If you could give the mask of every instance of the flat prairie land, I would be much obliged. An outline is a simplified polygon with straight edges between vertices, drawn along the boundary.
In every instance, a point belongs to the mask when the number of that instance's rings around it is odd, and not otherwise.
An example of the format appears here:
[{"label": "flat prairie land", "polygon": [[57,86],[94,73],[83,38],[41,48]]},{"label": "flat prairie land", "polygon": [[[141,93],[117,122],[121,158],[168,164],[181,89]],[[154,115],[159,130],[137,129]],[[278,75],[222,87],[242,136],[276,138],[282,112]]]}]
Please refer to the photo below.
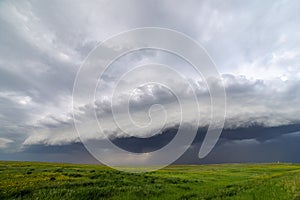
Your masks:
[{"label": "flat prairie land", "polygon": [[26,162],[16,162],[0,161],[0,199],[55,199],[59,200],[64,199],[160,199],[232,199],[240,200],[245,199],[265,200],[272,199],[300,199],[300,165],[294,164],[279,163],[261,164],[229,164],[207,165],[173,165],[157,171],[137,174],[117,171],[101,165],[90,165]]}]

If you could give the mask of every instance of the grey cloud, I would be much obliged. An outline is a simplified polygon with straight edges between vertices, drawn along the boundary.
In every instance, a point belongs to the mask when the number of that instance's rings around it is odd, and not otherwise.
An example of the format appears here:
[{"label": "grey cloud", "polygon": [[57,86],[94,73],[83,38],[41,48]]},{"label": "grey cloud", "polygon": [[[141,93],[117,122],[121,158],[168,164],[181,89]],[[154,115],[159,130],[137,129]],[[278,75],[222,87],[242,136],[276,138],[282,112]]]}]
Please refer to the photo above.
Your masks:
[{"label": "grey cloud", "polygon": [[[210,154],[205,158],[200,160],[198,157],[198,152],[207,129],[203,128],[199,129],[197,136],[193,144],[186,153],[174,163],[186,163],[190,164],[217,163],[260,162],[300,162],[298,154],[299,150],[298,146],[299,140],[299,132],[294,132],[295,130],[299,130],[299,124],[270,128],[258,126],[254,126],[249,129],[245,128],[223,130],[221,138],[216,146]],[[91,159],[89,154],[80,143],[71,144],[62,146],[56,146],[32,145],[25,148],[23,153],[25,158],[28,153],[32,154],[31,159],[37,157],[45,161],[51,156],[42,159],[39,155],[45,155],[57,154],[57,161],[60,161],[61,156],[68,155],[65,161],[75,163],[79,162],[78,157],[82,157],[86,159],[80,162],[87,163],[95,163],[95,160]],[[127,138],[118,138],[111,140],[118,146],[128,151],[140,153],[153,151],[158,149],[165,145],[173,138],[177,131],[177,127],[173,127],[164,131],[161,135],[157,135],[153,137],[144,139],[131,137]]]},{"label": "grey cloud", "polygon": [[15,142],[14,141],[6,138],[0,138],[0,149],[5,148],[11,143]]},{"label": "grey cloud", "polygon": [[[112,2],[104,1],[53,1],[49,2],[32,0],[27,2],[15,1],[0,1],[0,8],[0,95],[0,137],[16,142],[7,144],[5,148],[18,149],[25,140],[27,144],[44,143],[49,145],[73,143],[78,139],[74,131],[71,111],[72,89],[76,73],[87,54],[100,42],[114,34],[133,28],[148,26],[156,26],[174,29],[185,33],[193,38],[207,49],[223,76],[228,98],[228,115],[226,121],[226,128],[240,128],[258,124],[268,127],[294,124],[299,122],[299,60],[299,48],[296,44],[300,42],[299,31],[299,1],[253,1],[249,2],[193,1],[183,2],[175,1],[116,1]],[[97,111],[104,116],[110,116],[110,103],[106,98],[116,83],[119,75],[130,68],[130,65],[145,64],[150,61],[167,64],[181,71],[196,89],[199,99],[206,104],[209,96],[203,81],[192,76],[193,72],[188,70],[188,64],[165,53],[153,53],[156,51],[143,51],[121,59],[106,73],[98,92]],[[170,110],[176,110],[175,98],[162,88],[156,87],[150,89],[140,88],[140,97],[131,102],[131,110],[136,113],[147,108],[152,103],[160,103]],[[79,109],[81,118],[94,116],[93,105],[85,105]],[[185,85],[178,84],[176,80],[170,80],[170,84],[175,84],[181,94],[189,93]],[[176,123],[176,114],[173,114],[166,127],[173,127]],[[116,134],[119,130],[111,128],[109,123],[106,131]],[[122,108],[127,105],[121,98],[118,106]],[[135,81],[123,82],[129,86]],[[142,73],[134,78],[144,78]],[[208,108],[203,107],[204,117]],[[207,125],[207,120],[203,119],[203,126]]]},{"label": "grey cloud", "polygon": [[[242,76],[223,75],[228,101],[225,128],[237,129],[242,128],[245,133],[252,130],[250,127],[254,125],[259,125],[267,127],[275,127],[292,124],[299,123],[298,110],[296,106],[291,108],[292,103],[299,102],[299,96],[291,98],[289,95],[294,96],[294,93],[290,93],[291,88],[294,88],[296,83],[291,84],[281,81],[281,84],[288,84],[278,90],[273,84],[277,83],[260,80],[249,80]],[[145,86],[140,88],[136,98],[133,97],[133,101],[127,102],[127,96],[132,94],[124,90],[124,94],[120,94],[115,109],[120,112],[115,114],[127,116],[125,108],[129,107],[130,114],[133,119],[147,120],[149,108],[154,104],[158,103],[164,106],[168,113],[165,128],[172,127],[180,122],[179,117],[181,112],[178,109],[177,99],[167,89],[157,86]],[[107,97],[102,100],[96,101],[96,108],[92,105],[86,105],[80,108],[77,118],[93,119],[95,115],[94,110],[95,109],[104,130],[107,134],[119,137],[127,137],[128,133],[126,134],[115,125],[111,108],[111,103]],[[55,125],[54,132],[59,130],[59,134],[55,134],[51,133],[51,125],[44,124],[49,131],[44,134],[38,133],[43,140],[36,140],[38,143],[49,140],[51,144],[55,144],[54,140],[59,143],[65,143],[66,135],[70,136],[69,132],[73,130],[72,117],[70,116],[65,122],[51,116],[47,119],[51,119]],[[202,92],[197,94],[202,104],[201,108],[202,116],[200,126],[207,126],[209,122],[206,117],[209,115],[209,94],[207,89],[205,93]],[[129,136],[133,132],[135,137],[139,134],[146,135],[151,135],[153,130],[149,128],[146,132],[141,133],[131,125]],[[97,125],[90,126],[92,132],[91,137],[98,137],[97,131],[98,129]],[[151,115],[152,119],[158,119],[162,120],[163,114],[160,110],[157,115]],[[35,137],[39,138],[36,134],[27,139],[25,143],[35,143]],[[77,139],[76,133],[66,141],[72,142]],[[192,123],[194,118],[188,118],[182,123]],[[189,104],[189,100],[186,99],[180,103]],[[176,92],[190,92],[187,89],[181,90]],[[253,131],[253,136],[257,132],[261,131]],[[195,109],[192,107],[185,107],[191,109]]]}]

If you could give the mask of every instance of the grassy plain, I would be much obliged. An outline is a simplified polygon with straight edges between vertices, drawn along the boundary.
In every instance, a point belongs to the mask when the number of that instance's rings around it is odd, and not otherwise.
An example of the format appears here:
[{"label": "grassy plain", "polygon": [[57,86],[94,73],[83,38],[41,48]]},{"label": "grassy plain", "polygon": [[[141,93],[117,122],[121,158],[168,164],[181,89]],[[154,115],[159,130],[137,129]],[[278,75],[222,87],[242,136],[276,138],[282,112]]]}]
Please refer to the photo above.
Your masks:
[{"label": "grassy plain", "polygon": [[238,200],[247,199],[260,199],[265,200],[272,199],[299,199],[300,189],[300,165],[292,164],[233,164],[211,165],[172,165],[158,171],[140,174],[133,174],[117,171],[101,165],[84,165],[30,162],[10,162],[2,161],[0,164],[0,199],[108,199],[234,199]]}]

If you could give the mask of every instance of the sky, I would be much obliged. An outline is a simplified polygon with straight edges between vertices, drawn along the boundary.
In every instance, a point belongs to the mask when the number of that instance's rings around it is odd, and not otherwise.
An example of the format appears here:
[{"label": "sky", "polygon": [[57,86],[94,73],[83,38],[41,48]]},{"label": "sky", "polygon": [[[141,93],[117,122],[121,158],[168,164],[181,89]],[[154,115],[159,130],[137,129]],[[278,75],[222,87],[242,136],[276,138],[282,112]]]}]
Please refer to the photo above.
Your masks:
[{"label": "sky", "polygon": [[[36,0],[20,1],[2,0],[0,6],[0,160],[24,160],[79,163],[99,163],[83,145],[81,140],[103,140],[96,130],[97,124],[84,124],[85,131],[79,137],[74,126],[73,113],[78,120],[90,121],[95,109],[104,133],[108,135],[114,143],[127,150],[138,153],[151,152],[167,144],[174,136],[182,119],[185,126],[193,125],[195,120],[193,113],[195,108],[191,101],[189,85],[192,85],[201,104],[201,114],[199,127],[196,138],[188,149],[176,162],[181,163],[269,162],[299,162],[300,140],[300,92],[300,2],[295,0],[259,1],[184,1],[94,1],[40,1]],[[209,155],[203,159],[199,159],[197,155],[209,123],[209,93],[203,77],[196,76],[189,63],[167,52],[150,49],[141,50],[127,54],[115,61],[99,80],[99,84],[96,89],[94,106],[88,103],[82,94],[83,102],[73,110],[73,88],[77,72],[91,51],[100,43],[121,32],[143,27],[157,27],[175,30],[189,36],[205,49],[214,63],[221,76],[227,98],[227,103],[224,129],[218,143]],[[170,66],[186,78],[184,80],[152,65],[136,71],[121,82],[121,89],[115,97],[116,117],[123,126],[123,130],[114,122],[110,99],[121,77],[135,67],[150,63],[157,63]],[[142,85],[132,90],[136,84],[148,79],[160,80],[174,90],[155,84]],[[185,98],[182,105],[186,114],[181,115],[174,93]],[[141,126],[132,126],[126,113],[128,107],[131,112],[131,119]],[[124,163],[134,161],[116,156],[112,160],[124,160]],[[150,117],[152,122],[147,127]],[[89,73],[85,80],[89,81]],[[112,52],[114,47],[108,47]]]}]

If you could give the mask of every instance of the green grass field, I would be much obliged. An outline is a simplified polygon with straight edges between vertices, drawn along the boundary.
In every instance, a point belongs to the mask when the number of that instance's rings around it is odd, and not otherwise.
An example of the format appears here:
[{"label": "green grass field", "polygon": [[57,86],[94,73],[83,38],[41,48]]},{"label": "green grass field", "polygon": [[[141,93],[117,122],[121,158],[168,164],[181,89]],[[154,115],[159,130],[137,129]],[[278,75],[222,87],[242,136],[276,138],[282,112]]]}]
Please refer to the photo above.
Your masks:
[{"label": "green grass field", "polygon": [[261,199],[265,200],[270,199],[299,199],[300,195],[300,165],[290,164],[233,164],[211,165],[173,165],[158,171],[140,174],[133,174],[117,171],[104,166],[94,165],[55,164],[49,163],[19,162],[0,162],[0,172],[1,176],[0,189],[0,199],[240,199]]}]

